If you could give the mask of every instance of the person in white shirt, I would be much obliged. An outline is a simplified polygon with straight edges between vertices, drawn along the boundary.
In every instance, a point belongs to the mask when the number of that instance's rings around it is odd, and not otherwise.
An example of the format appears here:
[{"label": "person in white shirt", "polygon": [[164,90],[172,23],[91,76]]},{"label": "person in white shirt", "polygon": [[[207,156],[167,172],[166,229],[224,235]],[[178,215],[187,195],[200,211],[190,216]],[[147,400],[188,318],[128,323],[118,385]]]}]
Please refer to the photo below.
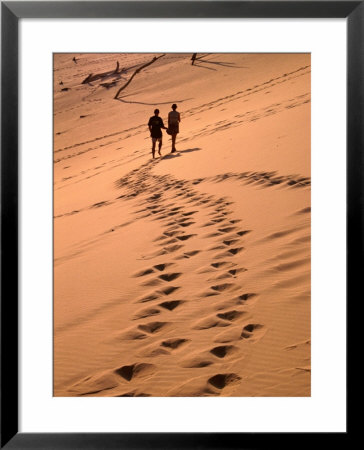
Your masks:
[{"label": "person in white shirt", "polygon": [[168,119],[168,131],[172,138],[172,148],[171,152],[173,153],[176,152],[175,144],[177,135],[179,132],[179,124],[181,120],[180,117],[180,113],[176,111],[177,109],[177,105],[173,103],[172,107],[172,111],[169,112]]}]

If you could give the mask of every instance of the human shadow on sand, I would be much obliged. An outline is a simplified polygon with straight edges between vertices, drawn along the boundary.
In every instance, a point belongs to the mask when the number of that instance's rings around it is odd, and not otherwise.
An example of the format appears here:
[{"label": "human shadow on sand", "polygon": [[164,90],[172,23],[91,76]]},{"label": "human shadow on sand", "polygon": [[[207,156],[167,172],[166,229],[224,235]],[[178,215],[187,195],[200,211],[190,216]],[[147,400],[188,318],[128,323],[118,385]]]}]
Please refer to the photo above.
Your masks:
[{"label": "human shadow on sand", "polygon": [[162,159],[171,159],[182,156],[178,153],[169,153],[169,154],[162,156],[161,160]]},{"label": "human shadow on sand", "polygon": [[180,153],[187,153],[197,151],[202,150],[202,148],[197,148],[198,147],[194,148],[181,150],[177,151]]},{"label": "human shadow on sand", "polygon": [[117,97],[119,98],[115,99],[123,103],[130,104],[138,104],[150,106],[166,105],[171,103],[175,101],[179,102],[177,103],[182,103],[188,100],[192,100],[194,98],[190,98],[178,100],[172,100],[164,102],[155,102],[151,103],[136,101],[132,101],[124,100],[125,96],[121,97]]},{"label": "human shadow on sand", "polygon": [[[207,68],[209,67],[205,67],[201,64],[210,64],[231,68],[248,68],[244,66],[238,66],[234,63],[230,62],[226,62],[214,61],[208,59],[204,59],[208,56],[211,56],[211,54],[207,55],[203,55],[196,57],[194,65],[197,66]],[[213,69],[211,70],[215,70],[217,69]]]},{"label": "human shadow on sand", "polygon": [[188,153],[196,151],[203,150],[200,148],[193,148],[189,149],[179,150],[175,153],[170,153],[162,157],[162,159],[169,159],[177,157],[180,157],[182,153]]},{"label": "human shadow on sand", "polygon": [[196,62],[195,61],[194,67],[199,68],[207,69],[208,70],[217,71],[217,69],[211,67],[207,67],[203,65]]}]

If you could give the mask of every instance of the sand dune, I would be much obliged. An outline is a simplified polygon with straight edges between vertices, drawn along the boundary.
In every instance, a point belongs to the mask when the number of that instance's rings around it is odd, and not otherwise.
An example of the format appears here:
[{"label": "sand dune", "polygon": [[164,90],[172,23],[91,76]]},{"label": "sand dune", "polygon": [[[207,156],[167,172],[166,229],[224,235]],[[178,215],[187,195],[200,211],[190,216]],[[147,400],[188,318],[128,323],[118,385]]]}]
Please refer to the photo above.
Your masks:
[{"label": "sand dune", "polygon": [[[55,54],[54,63],[54,396],[310,396],[310,56],[305,54],[199,54],[195,65],[191,65],[190,54],[166,54],[138,73],[116,100],[113,96],[128,81],[136,69],[159,55],[143,54]],[[170,153],[170,139],[165,133],[161,156],[153,160],[147,122],[157,106],[165,123],[171,105],[176,102],[182,118],[176,153]],[[91,73],[95,79],[82,83]]]}]

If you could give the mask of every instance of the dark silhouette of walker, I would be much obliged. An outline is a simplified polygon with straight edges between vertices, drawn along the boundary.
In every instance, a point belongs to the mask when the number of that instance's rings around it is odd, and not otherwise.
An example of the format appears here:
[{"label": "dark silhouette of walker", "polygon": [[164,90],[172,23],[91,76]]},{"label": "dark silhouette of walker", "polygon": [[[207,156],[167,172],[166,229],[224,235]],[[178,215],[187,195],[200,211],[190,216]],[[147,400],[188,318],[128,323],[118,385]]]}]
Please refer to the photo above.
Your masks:
[{"label": "dark silhouette of walker", "polygon": [[151,138],[152,138],[152,152],[153,160],[155,157],[155,149],[157,140],[159,144],[158,153],[160,156],[161,154],[162,142],[162,133],[161,129],[167,129],[164,125],[163,121],[159,116],[159,109],[155,109],[154,112],[154,116],[150,117],[148,124],[149,129]]}]

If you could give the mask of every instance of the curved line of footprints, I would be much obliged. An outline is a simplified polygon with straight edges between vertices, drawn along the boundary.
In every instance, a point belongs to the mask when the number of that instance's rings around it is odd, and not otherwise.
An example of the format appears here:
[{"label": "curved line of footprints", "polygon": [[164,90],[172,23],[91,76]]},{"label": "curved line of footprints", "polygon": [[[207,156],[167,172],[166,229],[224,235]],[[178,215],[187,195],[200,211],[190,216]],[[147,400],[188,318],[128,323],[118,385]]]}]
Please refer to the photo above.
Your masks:
[{"label": "curved line of footprints", "polygon": [[[202,369],[211,365],[210,372],[202,375],[199,389],[176,385],[164,395],[224,395],[224,389],[242,382],[241,376],[233,372],[211,374],[211,367],[226,368],[225,360],[231,363],[244,359],[244,342],[255,343],[267,332],[263,324],[252,322],[248,307],[257,297],[256,293],[242,291],[237,279],[248,269],[237,264],[239,254],[244,251],[243,239],[251,230],[241,229],[240,220],[233,217],[233,212],[229,207],[232,203],[226,198],[206,194],[196,190],[202,179],[188,181],[178,180],[169,175],[158,176],[150,172],[158,160],[145,164],[117,182],[116,187],[126,191],[117,198],[134,202],[136,220],[155,220],[161,222],[161,233],[154,241],[155,250],[149,254],[143,255],[144,261],[150,261],[150,265],[134,274],[145,291],[135,302],[141,306],[130,319],[136,324],[117,335],[117,340],[139,344],[131,348],[135,361],[112,370],[113,383],[118,386],[118,379],[131,385],[136,381],[157,376],[159,371],[168,369],[168,362],[162,367],[141,361],[140,358],[175,355],[179,366],[184,369]],[[164,319],[158,320],[160,315],[173,317],[175,311],[183,311],[191,301],[202,301],[211,302],[211,312],[204,317],[185,322],[186,336],[180,335],[171,336],[174,330],[173,322]],[[189,297],[180,294],[187,262],[205,251],[206,260],[211,262],[193,271],[201,277],[201,291],[189,293]],[[203,333],[212,329],[213,335],[210,347],[193,356],[188,356],[193,348],[195,333]],[[205,238],[214,244],[207,249],[193,248],[197,237]],[[148,396],[152,394],[136,388],[121,394],[127,396]],[[274,185],[276,174],[264,173],[260,179],[270,185]],[[201,227],[196,219],[202,213],[204,220]],[[250,178],[250,176],[232,174],[232,178]],[[299,179],[298,184],[305,186],[307,181]],[[167,331],[168,337],[161,337],[161,331]],[[191,381],[189,375],[186,384]],[[254,174],[255,179],[260,174]]]},{"label": "curved line of footprints", "polygon": [[[145,259],[157,262],[132,275],[140,280],[140,286],[155,288],[136,299],[143,307],[135,313],[132,319],[139,323],[119,335],[122,340],[143,340],[143,350],[138,354],[142,357],[167,356],[188,346],[193,347],[193,339],[187,339],[182,336],[172,338],[156,340],[159,332],[173,327],[173,323],[158,320],[158,316],[165,311],[172,313],[187,304],[191,299],[187,300],[178,294],[183,280],[183,272],[178,270],[179,261],[192,258],[202,252],[199,248],[184,250],[186,243],[192,243],[196,235],[216,241],[216,244],[204,251],[211,253],[211,263],[197,270],[198,274],[208,274],[210,283],[207,288],[196,294],[190,293],[198,298],[216,297],[223,293],[229,293],[230,308],[217,302],[215,314],[185,324],[192,330],[224,329],[230,327],[232,331],[216,334],[216,343],[196,358],[181,358],[180,367],[191,368],[203,368],[227,359],[242,357],[240,348],[236,343],[248,340],[253,341],[260,338],[265,332],[263,325],[247,322],[248,312],[238,308],[248,304],[258,294],[241,292],[241,286],[236,281],[236,277],[247,270],[234,262],[234,257],[244,250],[241,239],[252,230],[244,230],[239,227],[240,220],[232,218],[232,211],[228,209],[231,202],[224,198],[219,198],[196,191],[194,184],[199,184],[200,180],[190,183],[175,179],[170,176],[157,176],[150,174],[151,164],[147,164],[131,173],[127,180],[119,181],[118,186],[127,189],[126,197],[138,200],[148,192],[154,193],[138,202],[136,213],[137,218],[162,221],[162,232],[154,241],[156,250],[150,254],[145,255]],[[208,377],[208,395],[220,395],[224,387],[242,380],[237,374],[217,374]],[[208,219],[198,230],[194,217],[201,212],[201,207],[211,209],[207,211]],[[164,255],[168,256],[168,262],[162,260]],[[168,199],[163,198],[168,191]],[[173,198],[178,199],[178,207]],[[147,342],[153,337],[150,346]]]}]

